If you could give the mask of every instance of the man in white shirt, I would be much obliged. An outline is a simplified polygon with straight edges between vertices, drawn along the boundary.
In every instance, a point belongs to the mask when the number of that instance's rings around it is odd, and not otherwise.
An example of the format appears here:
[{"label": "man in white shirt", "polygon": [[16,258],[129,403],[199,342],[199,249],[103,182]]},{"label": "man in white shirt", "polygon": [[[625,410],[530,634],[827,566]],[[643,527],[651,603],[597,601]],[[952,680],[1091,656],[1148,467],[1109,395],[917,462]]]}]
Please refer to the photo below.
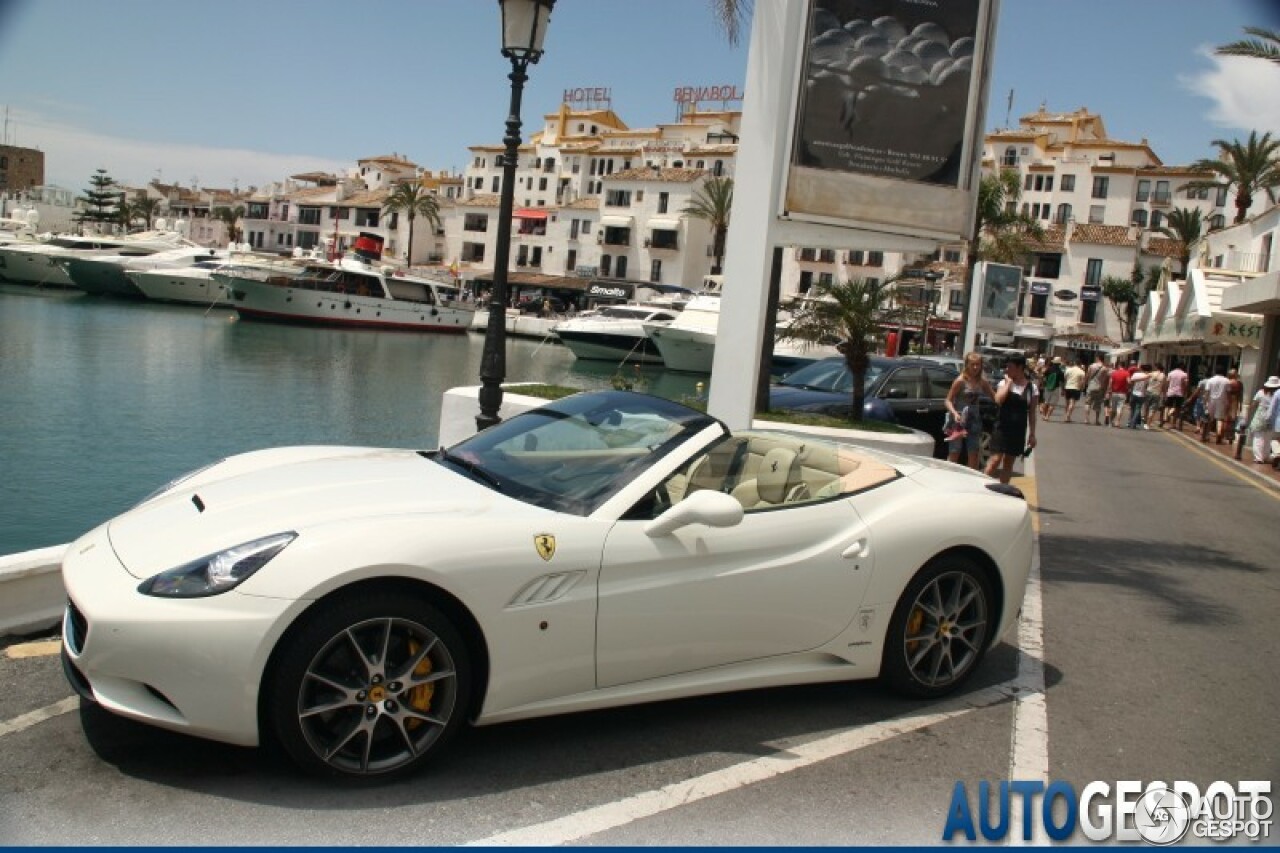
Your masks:
[{"label": "man in white shirt", "polygon": [[1204,388],[1205,400],[1205,418],[1201,430],[1201,440],[1206,443],[1211,430],[1215,433],[1217,445],[1223,443],[1227,409],[1229,380],[1219,366],[1210,379],[1206,380]]}]

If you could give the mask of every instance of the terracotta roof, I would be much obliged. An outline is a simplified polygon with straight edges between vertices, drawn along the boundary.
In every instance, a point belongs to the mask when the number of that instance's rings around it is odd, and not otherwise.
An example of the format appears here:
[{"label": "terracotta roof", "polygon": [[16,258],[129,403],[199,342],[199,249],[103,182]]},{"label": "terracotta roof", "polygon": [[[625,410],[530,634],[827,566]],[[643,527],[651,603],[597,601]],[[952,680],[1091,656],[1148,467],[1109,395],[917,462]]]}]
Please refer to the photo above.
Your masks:
[{"label": "terracotta roof", "polygon": [[1161,166],[1143,167],[1138,170],[1138,175],[1156,175],[1175,176],[1202,179],[1211,179],[1215,177],[1215,173],[1206,171],[1199,171],[1194,169],[1189,165],[1182,166]]},{"label": "terracotta roof", "polygon": [[702,145],[700,146],[696,145],[689,149],[689,154],[731,154],[736,153],[738,149],[738,145],[730,143],[731,144]]},{"label": "terracotta roof", "polygon": [[1084,243],[1101,245],[1124,246],[1133,246],[1137,244],[1136,236],[1131,235],[1130,230],[1127,226],[1118,226],[1094,224],[1078,224],[1074,226],[1071,236],[1071,243]]},{"label": "terracotta roof", "polygon": [[563,206],[564,209],[581,210],[598,210],[600,206],[600,199],[592,197],[583,197]]},{"label": "terracotta roof", "polygon": [[1171,238],[1153,236],[1149,240],[1147,246],[1143,249],[1144,254],[1180,259],[1184,252],[1183,244],[1179,241]]},{"label": "terracotta roof", "polygon": [[1015,130],[998,130],[986,135],[988,139],[996,138],[1009,140],[1016,139],[1033,140],[1044,134],[1039,131]]},{"label": "terracotta roof", "polygon": [[340,201],[335,201],[334,205],[348,207],[381,207],[390,193],[389,189],[383,188],[375,190],[355,193]]},{"label": "terracotta roof", "polygon": [[1028,247],[1033,251],[1060,251],[1064,248],[1065,242],[1065,230],[1059,226],[1051,226],[1044,229],[1045,237],[1045,241],[1038,241],[1032,240],[1028,241]]},{"label": "terracotta roof", "polygon": [[301,180],[321,184],[334,185],[337,181],[337,177],[333,174],[318,171],[314,172],[301,173],[290,176],[292,180]]},{"label": "terracotta roof", "polygon": [[604,179],[618,181],[622,180],[663,182],[670,183],[691,183],[706,174],[706,170],[693,169],[659,168],[640,167],[613,173]]},{"label": "terracotta roof", "polygon": [[491,208],[498,208],[500,205],[500,196],[496,194],[482,194],[469,199],[458,199],[457,204],[464,207],[467,206]]},{"label": "terracotta roof", "polygon": [[295,190],[287,196],[288,200],[297,203],[309,202],[317,204],[333,200],[336,194],[334,187],[315,187]]},{"label": "terracotta roof", "polygon": [[357,164],[371,162],[384,163],[417,168],[415,164],[400,155],[392,154],[390,155],[381,155],[373,157],[357,159]]}]

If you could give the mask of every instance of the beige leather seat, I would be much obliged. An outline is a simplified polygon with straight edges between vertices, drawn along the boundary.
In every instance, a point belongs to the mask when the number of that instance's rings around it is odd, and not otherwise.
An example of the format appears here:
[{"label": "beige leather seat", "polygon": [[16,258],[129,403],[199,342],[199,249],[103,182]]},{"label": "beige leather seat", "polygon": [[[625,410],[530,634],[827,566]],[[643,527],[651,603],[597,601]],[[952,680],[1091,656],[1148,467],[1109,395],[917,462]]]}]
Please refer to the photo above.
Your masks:
[{"label": "beige leather seat", "polygon": [[764,508],[804,499],[807,495],[807,485],[803,479],[799,457],[795,451],[787,448],[775,447],[767,452],[761,460],[754,479],[745,480],[733,489],[732,494],[746,509]]}]

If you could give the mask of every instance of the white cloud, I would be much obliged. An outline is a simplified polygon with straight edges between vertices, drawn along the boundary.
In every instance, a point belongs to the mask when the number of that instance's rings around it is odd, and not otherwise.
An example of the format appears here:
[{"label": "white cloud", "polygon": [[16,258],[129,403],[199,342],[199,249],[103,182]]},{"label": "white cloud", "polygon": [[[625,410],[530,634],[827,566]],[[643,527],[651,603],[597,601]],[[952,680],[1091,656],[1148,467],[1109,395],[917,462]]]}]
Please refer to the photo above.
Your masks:
[{"label": "white cloud", "polygon": [[1212,68],[1193,74],[1179,75],[1179,81],[1187,90],[1212,100],[1212,106],[1205,117],[1210,122],[1221,127],[1280,134],[1280,65],[1259,59],[1215,56],[1210,48],[1204,47],[1197,51],[1213,64]]},{"label": "white cloud", "polygon": [[20,135],[10,143],[38,149],[45,153],[45,181],[75,190],[86,185],[90,175],[99,168],[105,169],[117,182],[138,187],[160,176],[165,182],[190,185],[193,176],[201,187],[231,188],[234,182],[242,189],[284,179],[290,175],[310,171],[344,172],[356,164],[303,154],[285,154],[184,144],[168,144],[116,137],[94,132],[31,112],[15,111],[10,115],[11,126],[19,129]]}]

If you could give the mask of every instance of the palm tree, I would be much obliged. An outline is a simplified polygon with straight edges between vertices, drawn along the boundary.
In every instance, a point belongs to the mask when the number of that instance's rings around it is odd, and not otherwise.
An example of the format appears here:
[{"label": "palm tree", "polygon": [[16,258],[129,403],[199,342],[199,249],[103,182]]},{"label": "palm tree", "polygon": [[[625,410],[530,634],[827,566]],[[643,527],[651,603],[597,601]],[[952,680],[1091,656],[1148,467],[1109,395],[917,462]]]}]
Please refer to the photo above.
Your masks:
[{"label": "palm tree", "polygon": [[1188,273],[1190,258],[1190,246],[1201,238],[1204,227],[1200,209],[1191,208],[1178,208],[1171,211],[1167,218],[1167,225],[1152,230],[1176,241],[1180,244],[1179,260],[1184,279]]},{"label": "palm tree", "polygon": [[402,212],[407,215],[409,224],[409,235],[405,253],[405,265],[412,265],[411,255],[413,242],[414,223],[417,216],[421,216],[429,221],[434,228],[438,228],[440,223],[438,198],[417,182],[402,182],[397,185],[384,202],[383,207],[384,212]]},{"label": "palm tree", "polygon": [[733,196],[733,179],[726,177],[714,177],[705,181],[682,212],[688,215],[708,222],[713,232],[713,244],[714,264],[711,272],[718,275],[722,270],[726,239],[729,227]]},{"label": "palm tree", "polygon": [[714,13],[719,21],[729,43],[732,46],[737,44],[745,24],[745,20],[750,10],[749,0],[709,0]]},{"label": "palm tree", "polygon": [[214,217],[226,224],[229,243],[237,243],[240,239],[240,231],[238,224],[245,214],[245,208],[241,206],[229,207],[224,206],[214,209]]},{"label": "palm tree", "polygon": [[129,220],[139,219],[147,219],[147,231],[151,231],[151,223],[156,219],[156,214],[160,212],[160,205],[164,203],[149,196],[143,196],[129,206]]},{"label": "palm tree", "polygon": [[853,379],[851,420],[858,422],[862,420],[865,401],[865,373],[879,333],[879,325],[884,313],[888,295],[900,277],[891,277],[882,282],[857,278],[842,282],[817,282],[809,292],[810,298],[798,306],[789,325],[779,332],[779,336],[815,342],[836,339],[844,341],[840,347]]},{"label": "palm tree", "polygon": [[[1239,141],[1215,140],[1211,143],[1219,149],[1219,156],[1217,160],[1201,159],[1190,166],[1195,171],[1210,172],[1224,179],[1227,187],[1235,187],[1236,224],[1243,222],[1257,192],[1266,191],[1270,200],[1275,201],[1274,187],[1280,186],[1280,139],[1273,140],[1269,132],[1258,138],[1257,131],[1251,131],[1248,141],[1242,145]],[[1216,187],[1222,185],[1217,181],[1197,181],[1188,184],[1187,188]]]},{"label": "palm tree", "polygon": [[1263,59],[1280,65],[1280,32],[1256,27],[1245,27],[1244,32],[1256,38],[1241,40],[1221,46],[1215,49],[1214,54],[1228,56],[1239,56]]}]

